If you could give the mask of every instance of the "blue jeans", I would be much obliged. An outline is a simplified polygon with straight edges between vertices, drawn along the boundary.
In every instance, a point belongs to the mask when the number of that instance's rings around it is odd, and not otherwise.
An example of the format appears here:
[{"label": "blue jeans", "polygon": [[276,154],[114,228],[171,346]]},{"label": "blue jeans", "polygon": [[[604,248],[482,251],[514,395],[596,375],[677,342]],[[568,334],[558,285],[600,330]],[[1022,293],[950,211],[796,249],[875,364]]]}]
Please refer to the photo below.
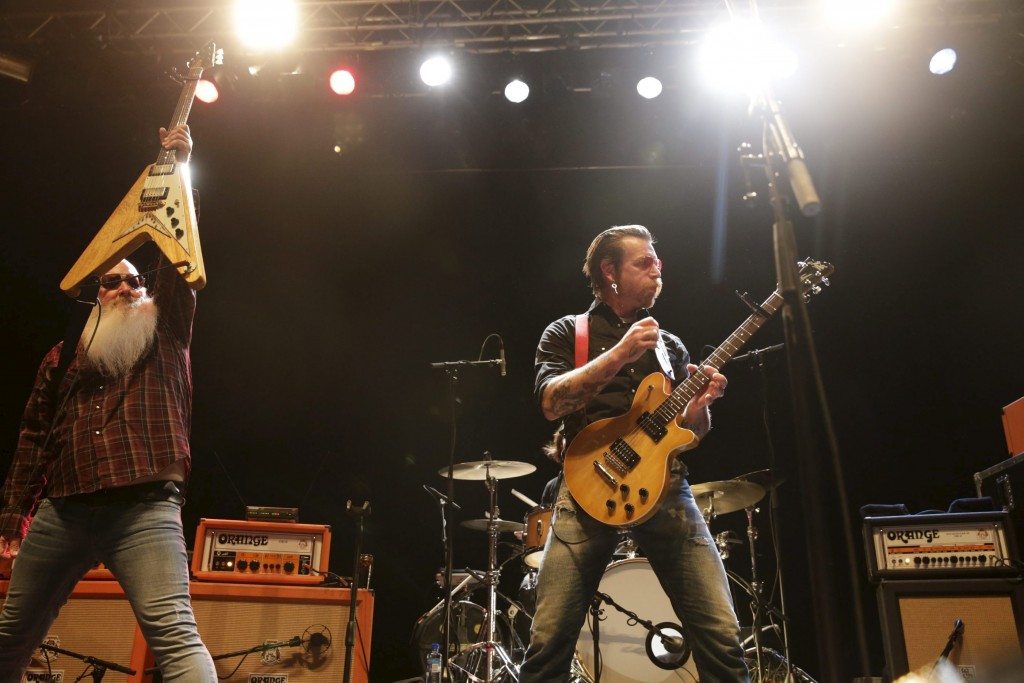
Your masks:
[{"label": "blue jeans", "polygon": [[[631,530],[637,542],[646,555],[684,628],[702,683],[749,681],[739,637],[739,627],[721,558],[683,475],[673,474],[668,496],[655,516]],[[530,645],[520,673],[520,683],[566,681],[577,642],[588,608],[619,539],[617,529],[597,522],[577,508],[564,483],[560,487],[537,587],[538,606],[532,629]]]},{"label": "blue jeans", "polygon": [[186,549],[180,514],[182,499],[115,502],[90,500],[87,496],[42,501],[14,564],[7,600],[0,615],[0,683],[18,683],[34,649],[39,645],[81,576],[99,560],[110,569],[122,586],[165,681],[184,683],[210,683],[218,680],[211,656],[201,641],[191,607]]}]

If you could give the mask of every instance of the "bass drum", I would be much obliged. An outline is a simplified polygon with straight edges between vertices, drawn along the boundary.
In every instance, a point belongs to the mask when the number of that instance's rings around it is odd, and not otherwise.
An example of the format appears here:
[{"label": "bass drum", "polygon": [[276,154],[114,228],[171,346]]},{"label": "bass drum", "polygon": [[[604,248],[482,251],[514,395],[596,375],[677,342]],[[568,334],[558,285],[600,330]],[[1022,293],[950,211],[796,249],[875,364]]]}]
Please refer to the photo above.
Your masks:
[{"label": "bass drum", "polygon": [[[648,653],[647,643],[648,633],[643,626],[630,622],[628,617],[607,604],[602,604],[605,620],[600,623],[600,645],[602,666],[601,683],[663,683],[699,680],[688,646],[679,654],[667,653],[657,639],[652,645],[653,655],[659,660],[657,664]],[[669,635],[680,636],[678,618],[647,559],[637,558],[614,562],[606,569],[599,587],[600,592],[608,594],[620,606],[657,625],[663,625]],[[577,654],[583,667],[592,679],[594,662],[593,639],[589,621],[580,632],[577,647]]]},{"label": "bass drum", "polygon": [[[486,640],[485,608],[469,601],[460,601],[452,605],[452,631],[450,659],[451,680],[460,682],[473,680],[470,675],[480,678],[484,676],[486,668],[485,653],[483,649],[468,651],[473,645]],[[414,628],[412,641],[422,670],[426,671],[426,658],[435,643],[443,645],[444,637],[441,629],[444,619],[444,605],[443,601],[419,618]],[[506,652],[512,653],[509,634],[511,629],[504,614],[499,613],[495,626],[495,640],[505,647]],[[501,666],[501,659],[495,655],[494,662],[496,676],[495,681],[509,680],[508,674]]]}]

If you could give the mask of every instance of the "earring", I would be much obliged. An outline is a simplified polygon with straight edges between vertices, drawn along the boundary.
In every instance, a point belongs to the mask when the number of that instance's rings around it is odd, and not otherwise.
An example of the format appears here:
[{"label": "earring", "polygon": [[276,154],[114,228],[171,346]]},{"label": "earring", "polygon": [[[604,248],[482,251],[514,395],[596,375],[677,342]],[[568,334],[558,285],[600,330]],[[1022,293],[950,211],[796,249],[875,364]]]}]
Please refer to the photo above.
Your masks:
[{"label": "earring", "polygon": [[617,283],[614,282],[610,284],[614,292],[617,296],[618,294],[618,287]]}]

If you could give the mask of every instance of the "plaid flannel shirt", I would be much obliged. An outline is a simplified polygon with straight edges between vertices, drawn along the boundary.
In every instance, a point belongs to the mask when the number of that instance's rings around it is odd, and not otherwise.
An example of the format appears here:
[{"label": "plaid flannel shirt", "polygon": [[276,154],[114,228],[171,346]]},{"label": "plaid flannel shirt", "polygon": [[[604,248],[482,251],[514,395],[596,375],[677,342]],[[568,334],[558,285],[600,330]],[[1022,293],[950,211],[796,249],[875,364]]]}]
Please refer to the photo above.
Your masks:
[{"label": "plaid flannel shirt", "polygon": [[[123,377],[109,378],[82,366],[78,354],[68,368],[56,393],[49,389],[49,380],[57,365],[62,344],[55,345],[42,362],[23,417],[17,447],[5,485],[0,493],[0,538],[23,538],[40,497],[62,497],[130,484],[135,479],[156,473],[182,459],[189,470],[192,384],[189,351],[195,307],[195,293],[161,257],[153,293],[157,308],[158,322],[153,345],[136,367]],[[53,426],[53,433],[44,452],[44,446],[56,406],[70,393]]]}]

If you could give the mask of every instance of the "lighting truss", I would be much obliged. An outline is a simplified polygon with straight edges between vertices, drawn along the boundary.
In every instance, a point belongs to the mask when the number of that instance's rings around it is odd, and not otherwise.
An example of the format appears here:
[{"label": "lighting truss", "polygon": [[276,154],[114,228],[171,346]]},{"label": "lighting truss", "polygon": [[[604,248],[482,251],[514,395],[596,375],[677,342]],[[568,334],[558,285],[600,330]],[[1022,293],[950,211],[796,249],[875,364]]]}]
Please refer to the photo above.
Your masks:
[{"label": "lighting truss", "polygon": [[[727,16],[723,0],[355,0],[299,1],[301,51],[356,51],[454,48],[472,52],[534,52],[575,49],[648,47],[694,43],[709,26]],[[0,46],[35,46],[89,40],[115,45],[121,50],[148,53],[186,52],[211,39],[230,46],[234,40],[231,14],[232,4],[227,0],[123,0],[117,3],[88,0],[14,0],[0,10]],[[1002,0],[907,0],[906,22],[915,25],[987,24],[1024,16],[1022,2]],[[763,19],[784,22],[789,27],[810,29],[819,24],[818,0],[762,0],[758,3]]]}]

